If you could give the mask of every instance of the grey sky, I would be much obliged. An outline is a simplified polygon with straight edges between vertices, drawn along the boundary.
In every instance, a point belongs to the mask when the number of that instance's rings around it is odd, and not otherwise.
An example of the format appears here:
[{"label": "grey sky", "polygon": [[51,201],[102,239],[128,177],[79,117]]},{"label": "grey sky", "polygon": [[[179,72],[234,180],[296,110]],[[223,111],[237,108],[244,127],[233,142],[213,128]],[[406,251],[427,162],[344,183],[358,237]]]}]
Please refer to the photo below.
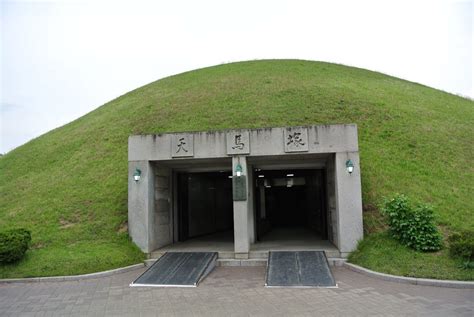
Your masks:
[{"label": "grey sky", "polygon": [[461,95],[474,97],[473,77],[473,1],[301,1],[297,0],[249,1],[85,1],[1,1],[1,68],[0,153],[6,152],[39,135],[73,120],[114,98],[142,85],[166,76],[194,69],[233,61],[274,58],[292,58],[327,61],[371,69]]}]

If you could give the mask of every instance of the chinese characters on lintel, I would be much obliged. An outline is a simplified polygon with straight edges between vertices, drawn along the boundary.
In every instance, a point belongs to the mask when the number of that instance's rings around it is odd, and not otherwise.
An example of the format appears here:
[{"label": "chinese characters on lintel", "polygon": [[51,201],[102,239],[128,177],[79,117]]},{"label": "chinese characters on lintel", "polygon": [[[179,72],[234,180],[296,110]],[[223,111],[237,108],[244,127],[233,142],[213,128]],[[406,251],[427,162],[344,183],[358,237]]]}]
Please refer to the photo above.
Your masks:
[{"label": "chinese characters on lintel", "polygon": [[189,151],[185,148],[186,142],[184,140],[186,139],[184,138],[180,138],[179,141],[178,145],[177,143],[177,148],[178,148],[176,152],[177,153],[179,153],[182,149],[184,152],[188,152]]},{"label": "chinese characters on lintel", "polygon": [[235,144],[236,145],[232,146],[232,150],[233,149],[243,150],[245,145],[242,141],[242,136],[241,134],[237,134],[236,136],[235,134]]},{"label": "chinese characters on lintel", "polygon": [[287,145],[289,145],[293,144],[295,147],[304,146],[305,144],[301,138],[301,133],[297,132],[292,133],[294,134],[289,134],[288,136]]}]

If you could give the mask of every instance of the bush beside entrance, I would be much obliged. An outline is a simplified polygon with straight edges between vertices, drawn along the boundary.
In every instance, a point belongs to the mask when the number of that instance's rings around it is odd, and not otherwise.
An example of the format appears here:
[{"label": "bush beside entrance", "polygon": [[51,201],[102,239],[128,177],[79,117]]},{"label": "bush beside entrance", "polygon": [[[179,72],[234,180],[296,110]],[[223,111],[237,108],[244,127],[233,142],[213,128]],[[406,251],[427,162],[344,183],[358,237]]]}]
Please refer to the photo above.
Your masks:
[{"label": "bush beside entrance", "polygon": [[382,209],[382,213],[388,216],[390,231],[393,237],[400,241],[402,244],[419,251],[438,251],[442,246],[442,237],[434,222],[433,207],[423,204],[419,204],[413,208],[408,197],[404,195],[399,194],[390,200],[386,201]]}]

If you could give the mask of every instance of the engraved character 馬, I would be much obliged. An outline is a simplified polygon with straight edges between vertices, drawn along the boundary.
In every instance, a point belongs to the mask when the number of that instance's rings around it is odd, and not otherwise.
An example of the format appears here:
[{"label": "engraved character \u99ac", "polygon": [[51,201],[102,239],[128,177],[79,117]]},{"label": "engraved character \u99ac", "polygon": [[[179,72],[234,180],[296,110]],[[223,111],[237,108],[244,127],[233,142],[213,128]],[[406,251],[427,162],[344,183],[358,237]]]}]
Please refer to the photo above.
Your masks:
[{"label": "engraved character \u99ac", "polygon": [[241,134],[237,134],[236,136],[235,134],[235,145],[231,147],[233,148],[231,149],[236,149],[243,150],[245,145],[242,141],[242,136]]}]

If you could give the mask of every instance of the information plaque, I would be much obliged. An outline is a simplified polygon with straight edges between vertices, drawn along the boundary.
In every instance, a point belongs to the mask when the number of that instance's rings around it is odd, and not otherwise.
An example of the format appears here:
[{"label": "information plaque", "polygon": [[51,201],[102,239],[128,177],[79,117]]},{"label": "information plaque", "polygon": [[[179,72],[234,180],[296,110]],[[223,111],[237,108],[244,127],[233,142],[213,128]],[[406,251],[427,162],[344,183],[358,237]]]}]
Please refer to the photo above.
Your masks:
[{"label": "information plaque", "polygon": [[233,187],[233,200],[236,201],[243,201],[247,200],[247,191],[246,176],[244,175],[240,176],[236,176],[234,175],[232,179]]}]

